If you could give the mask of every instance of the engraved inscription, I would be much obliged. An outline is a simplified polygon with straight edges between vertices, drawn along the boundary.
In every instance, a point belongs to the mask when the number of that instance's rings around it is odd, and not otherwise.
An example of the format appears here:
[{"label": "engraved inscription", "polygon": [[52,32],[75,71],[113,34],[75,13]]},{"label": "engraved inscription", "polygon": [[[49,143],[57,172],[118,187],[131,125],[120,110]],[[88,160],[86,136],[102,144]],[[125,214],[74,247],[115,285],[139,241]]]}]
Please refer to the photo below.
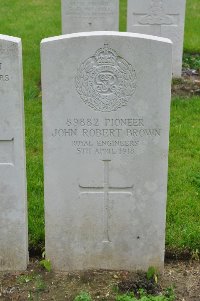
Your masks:
[{"label": "engraved inscription", "polygon": [[104,195],[103,212],[103,243],[110,243],[111,241],[109,234],[109,216],[110,212],[109,207],[109,195],[114,193],[121,194],[128,194],[132,196],[133,194],[133,184],[132,186],[122,187],[114,187],[110,186],[109,175],[109,166],[110,160],[103,160],[104,166],[104,181],[103,186],[95,187],[87,187],[80,185],[79,186],[80,190],[80,194],[96,194],[100,193]]},{"label": "engraved inscription", "polygon": [[89,58],[81,64],[78,70],[75,80],[76,88],[81,98],[88,106],[92,108],[96,111],[107,112],[115,111],[120,108],[127,105],[129,98],[134,94],[136,87],[136,74],[131,64],[130,64],[123,58],[118,55],[115,50],[108,47],[108,45],[104,45],[104,47],[96,51],[95,55]]},{"label": "engraved inscription", "polygon": [[0,165],[12,165],[13,167],[14,161],[14,138],[10,139],[12,140],[0,140]]},{"label": "engraved inscription", "polygon": [[101,17],[110,16],[114,14],[115,12],[113,4],[108,0],[100,0],[102,1],[96,0],[92,0],[88,1],[82,0],[71,0],[66,11],[66,15],[69,15],[75,17]]},{"label": "engraved inscription", "polygon": [[72,118],[66,118],[65,127],[54,129],[51,135],[54,138],[67,139],[71,139],[71,145],[75,152],[80,155],[125,155],[132,156],[138,153],[137,149],[143,144],[146,145],[147,141],[156,143],[161,136],[162,130],[159,128],[147,127],[143,118]]},{"label": "engraved inscription", "polygon": [[164,10],[163,9],[163,1],[161,0],[151,0],[150,13],[144,16],[139,20],[139,24],[156,25],[172,25],[173,23],[173,18],[170,16],[165,14]]},{"label": "engraved inscription", "polygon": [[9,80],[9,75],[7,74],[6,73],[4,69],[4,66],[2,62],[0,62],[0,82],[8,82]]}]

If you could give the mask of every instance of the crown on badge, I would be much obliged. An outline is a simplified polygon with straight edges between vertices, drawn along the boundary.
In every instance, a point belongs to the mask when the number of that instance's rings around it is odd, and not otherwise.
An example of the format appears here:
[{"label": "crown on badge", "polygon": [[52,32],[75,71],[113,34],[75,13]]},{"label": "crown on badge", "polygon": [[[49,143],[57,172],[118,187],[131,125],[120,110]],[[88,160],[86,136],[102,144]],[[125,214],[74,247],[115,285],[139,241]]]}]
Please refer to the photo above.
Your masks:
[{"label": "crown on badge", "polygon": [[108,44],[104,44],[104,48],[100,48],[95,54],[96,62],[97,60],[98,65],[115,65],[116,58],[117,56],[116,52],[112,49],[108,47]]}]

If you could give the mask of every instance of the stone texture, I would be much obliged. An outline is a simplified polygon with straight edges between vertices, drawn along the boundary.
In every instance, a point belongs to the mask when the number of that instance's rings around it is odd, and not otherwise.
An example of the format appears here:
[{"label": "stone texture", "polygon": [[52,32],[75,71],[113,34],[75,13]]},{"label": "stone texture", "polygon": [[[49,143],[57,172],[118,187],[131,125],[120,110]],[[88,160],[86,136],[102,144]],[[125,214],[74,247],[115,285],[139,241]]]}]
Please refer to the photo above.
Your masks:
[{"label": "stone texture", "polygon": [[0,215],[0,271],[11,270],[22,270],[26,269],[28,260],[28,246],[27,223],[27,210],[26,183],[25,148],[24,125],[23,91],[22,66],[22,52],[21,39],[0,35],[0,202],[1,206]]},{"label": "stone texture", "polygon": [[165,219],[167,187],[168,150],[170,105],[172,45],[169,40],[131,33],[95,32],[62,36],[43,40],[41,46],[42,64],[43,113],[44,135],[45,208],[46,222],[46,254],[56,270],[78,270],[92,268],[115,269],[147,269],[150,265],[162,269],[164,260],[165,226]]},{"label": "stone texture", "polygon": [[183,41],[184,35],[185,9],[186,4],[186,0],[139,0],[128,0],[128,6],[127,13],[128,17],[127,26],[127,31],[153,35],[168,38],[172,40],[173,44],[173,76],[177,77],[181,76],[182,66]]},{"label": "stone texture", "polygon": [[64,34],[81,32],[100,31],[119,31],[119,0],[100,0],[102,1],[96,0],[62,0],[62,33]]}]

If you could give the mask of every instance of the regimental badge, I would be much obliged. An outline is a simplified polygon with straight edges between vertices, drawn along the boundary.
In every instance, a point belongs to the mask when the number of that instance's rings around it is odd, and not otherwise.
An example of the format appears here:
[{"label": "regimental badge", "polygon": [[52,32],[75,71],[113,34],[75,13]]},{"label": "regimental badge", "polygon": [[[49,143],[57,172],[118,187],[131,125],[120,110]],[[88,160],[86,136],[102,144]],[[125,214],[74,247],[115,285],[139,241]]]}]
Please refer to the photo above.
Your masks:
[{"label": "regimental badge", "polygon": [[143,15],[139,21],[139,24],[148,25],[173,25],[173,19],[170,15],[166,15],[163,8],[163,1],[161,0],[151,0],[151,4],[149,12],[151,12],[150,13],[144,16]]},{"label": "regimental badge", "polygon": [[88,106],[92,108],[96,111],[107,112],[115,111],[123,106],[126,106],[130,97],[134,94],[136,87],[136,73],[132,65],[123,58],[118,55],[115,50],[109,48],[107,44],[102,48],[98,49],[95,54],[95,55],[89,58],[82,63],[79,68],[75,79],[76,89],[79,94],[81,98]]}]

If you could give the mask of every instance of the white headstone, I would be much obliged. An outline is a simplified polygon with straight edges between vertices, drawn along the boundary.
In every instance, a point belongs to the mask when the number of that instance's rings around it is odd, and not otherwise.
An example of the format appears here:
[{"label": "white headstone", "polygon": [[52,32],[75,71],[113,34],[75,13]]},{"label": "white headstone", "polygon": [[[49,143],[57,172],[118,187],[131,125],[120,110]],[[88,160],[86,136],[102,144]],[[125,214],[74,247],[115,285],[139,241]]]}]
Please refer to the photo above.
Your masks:
[{"label": "white headstone", "polygon": [[98,31],[119,31],[119,0],[62,0],[62,33],[64,34],[81,32]]},{"label": "white headstone", "polygon": [[26,184],[25,147],[24,124],[23,90],[22,67],[22,52],[21,39],[17,38],[0,35],[0,209],[0,271],[11,270],[22,270],[26,269],[28,260],[28,246],[27,223],[27,209]]},{"label": "white headstone", "polygon": [[76,270],[92,268],[117,269],[147,269],[150,265],[162,269],[164,260],[165,230],[165,218],[167,187],[168,148],[171,78],[171,66],[172,46],[169,40],[155,37],[129,33],[95,32],[62,36],[43,40],[41,45],[42,59],[42,77],[43,99],[45,189],[46,227],[46,254],[57,270]]},{"label": "white headstone", "polygon": [[186,0],[128,0],[128,8],[127,13],[128,17],[127,26],[127,31],[153,35],[168,38],[172,40],[173,44],[173,76],[181,77],[182,65],[183,42],[184,34],[185,8],[186,4]]}]

